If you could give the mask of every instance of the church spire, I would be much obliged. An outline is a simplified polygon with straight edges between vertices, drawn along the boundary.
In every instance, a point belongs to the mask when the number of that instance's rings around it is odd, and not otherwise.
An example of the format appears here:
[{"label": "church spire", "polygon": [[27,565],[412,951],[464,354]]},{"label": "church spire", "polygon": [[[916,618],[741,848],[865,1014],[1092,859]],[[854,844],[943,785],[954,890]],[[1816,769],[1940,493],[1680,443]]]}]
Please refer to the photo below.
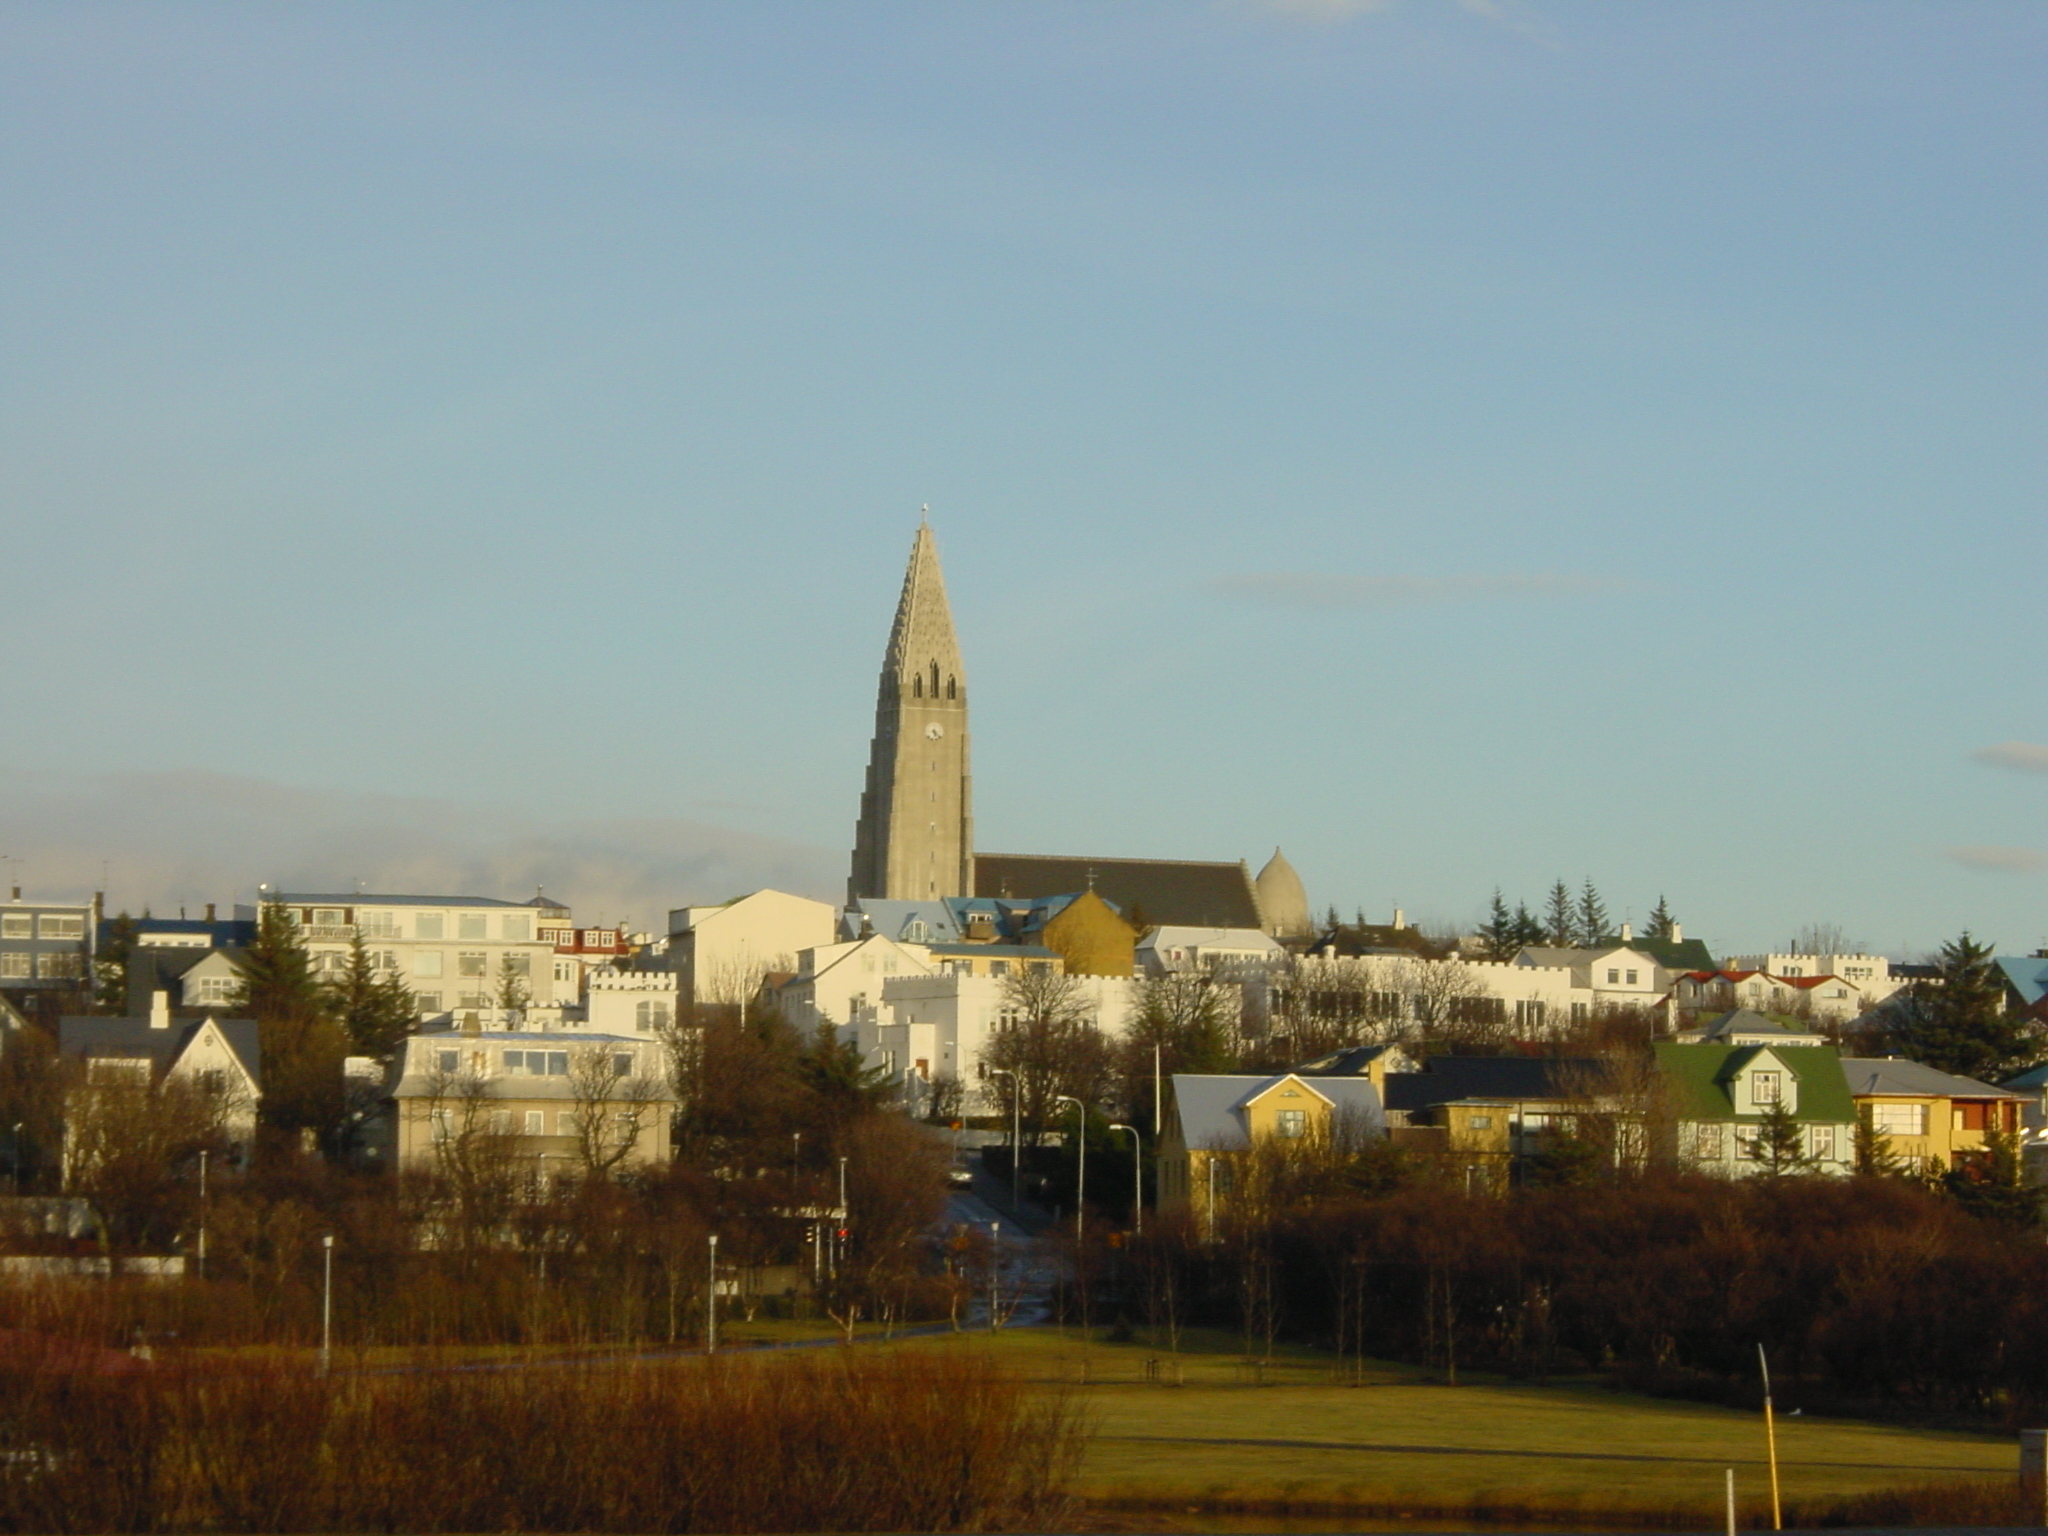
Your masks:
[{"label": "church spire", "polygon": [[965,675],[929,521],[921,521],[916,534],[879,681],[875,732],[852,858],[848,898],[925,899],[972,894],[971,808]]}]

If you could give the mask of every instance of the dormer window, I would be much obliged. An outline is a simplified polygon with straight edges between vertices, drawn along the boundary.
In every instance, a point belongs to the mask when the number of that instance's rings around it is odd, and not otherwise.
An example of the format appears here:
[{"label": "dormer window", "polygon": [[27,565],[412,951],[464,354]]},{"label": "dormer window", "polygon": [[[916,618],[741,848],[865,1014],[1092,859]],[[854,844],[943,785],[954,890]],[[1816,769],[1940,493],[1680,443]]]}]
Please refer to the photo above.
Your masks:
[{"label": "dormer window", "polygon": [[1777,1104],[1782,1100],[1782,1080],[1780,1072],[1759,1070],[1752,1075],[1752,1100],[1759,1105]]}]

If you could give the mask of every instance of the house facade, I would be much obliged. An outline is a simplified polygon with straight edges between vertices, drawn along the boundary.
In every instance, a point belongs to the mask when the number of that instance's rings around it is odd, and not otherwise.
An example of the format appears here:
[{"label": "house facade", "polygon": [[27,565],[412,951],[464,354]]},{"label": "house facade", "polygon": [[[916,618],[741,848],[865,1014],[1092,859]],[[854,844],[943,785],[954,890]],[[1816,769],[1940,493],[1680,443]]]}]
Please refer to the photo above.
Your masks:
[{"label": "house facade", "polygon": [[1840,1056],[1830,1047],[1813,1045],[1728,1045],[1666,1041],[1651,1047],[1669,1102],[1664,1133],[1674,1144],[1665,1149],[1698,1170],[1736,1178],[1770,1171],[1763,1128],[1781,1109],[1798,1128],[1799,1153],[1809,1171],[1840,1175],[1853,1172],[1856,1113]]},{"label": "house facade", "polygon": [[1312,1077],[1288,1071],[1268,1076],[1175,1074],[1171,1079],[1172,1098],[1160,1139],[1157,1206],[1162,1212],[1191,1210],[1203,1221],[1212,1221],[1233,1202],[1247,1197],[1251,1153],[1267,1145],[1281,1152],[1384,1134],[1386,1119],[1379,1091],[1368,1076]]},{"label": "house facade", "polygon": [[1945,1168],[1983,1153],[1987,1136],[2022,1132],[2026,1095],[1900,1059],[1889,1058],[1844,1058],[1841,1063],[1859,1116],[1868,1114],[1872,1129],[1905,1166],[1918,1172],[1938,1161]]},{"label": "house facade", "polygon": [[196,1020],[174,1018],[169,993],[158,991],[141,1017],[71,1016],[59,1020],[58,1052],[78,1073],[67,1095],[63,1164],[68,1181],[99,1155],[106,1119],[141,1112],[148,1098],[168,1082],[193,1089],[192,1118],[205,1121],[204,1134],[228,1160],[245,1164],[252,1149],[262,1090],[262,1063],[257,1024],[252,1020],[207,1016]]}]

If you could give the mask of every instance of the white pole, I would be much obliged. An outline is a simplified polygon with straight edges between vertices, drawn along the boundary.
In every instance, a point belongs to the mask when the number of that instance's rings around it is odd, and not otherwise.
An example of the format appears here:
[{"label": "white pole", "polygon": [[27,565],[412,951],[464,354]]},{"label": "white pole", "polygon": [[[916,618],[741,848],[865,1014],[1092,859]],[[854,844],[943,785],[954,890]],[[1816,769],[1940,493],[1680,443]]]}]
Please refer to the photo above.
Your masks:
[{"label": "white pole", "polygon": [[200,1155],[200,1210],[197,1252],[200,1279],[205,1279],[207,1250],[207,1192],[208,1150],[201,1149]]},{"label": "white pole", "polygon": [[990,1330],[995,1331],[999,1326],[1000,1227],[1000,1221],[991,1221],[990,1295]]},{"label": "white pole", "polygon": [[1072,1104],[1077,1112],[1077,1165],[1076,1216],[1075,1220],[1077,1244],[1082,1241],[1084,1232],[1085,1147],[1086,1109],[1080,1100],[1071,1096],[1057,1095],[1056,1102]]},{"label": "white pole", "polygon": [[1732,1468],[1727,1470],[1725,1476],[1726,1536],[1736,1536],[1736,1527],[1735,1473]]},{"label": "white pole", "polygon": [[333,1235],[323,1236],[323,1289],[322,1338],[320,1356],[320,1370],[323,1375],[328,1374],[331,1363],[331,1312]]},{"label": "white pole", "polygon": [[713,1232],[708,1239],[709,1260],[708,1267],[707,1313],[707,1356],[715,1354],[716,1344],[717,1245],[719,1236]]},{"label": "white pole", "polygon": [[1133,1217],[1135,1234],[1142,1236],[1142,1187],[1143,1183],[1142,1136],[1134,1126],[1114,1124],[1108,1128],[1111,1132],[1124,1131],[1133,1136],[1134,1168],[1134,1194]]}]

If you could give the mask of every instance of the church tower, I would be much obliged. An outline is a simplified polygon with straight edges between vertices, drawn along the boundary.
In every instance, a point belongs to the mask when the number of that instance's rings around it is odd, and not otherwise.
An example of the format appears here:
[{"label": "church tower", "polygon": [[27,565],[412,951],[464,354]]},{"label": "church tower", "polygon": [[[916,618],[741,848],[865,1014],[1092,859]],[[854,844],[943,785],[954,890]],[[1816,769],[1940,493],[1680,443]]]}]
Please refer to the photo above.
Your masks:
[{"label": "church tower", "polygon": [[972,837],[966,683],[935,544],[928,523],[920,522],[880,677],[875,733],[855,837],[848,898],[923,899],[973,894]]}]

